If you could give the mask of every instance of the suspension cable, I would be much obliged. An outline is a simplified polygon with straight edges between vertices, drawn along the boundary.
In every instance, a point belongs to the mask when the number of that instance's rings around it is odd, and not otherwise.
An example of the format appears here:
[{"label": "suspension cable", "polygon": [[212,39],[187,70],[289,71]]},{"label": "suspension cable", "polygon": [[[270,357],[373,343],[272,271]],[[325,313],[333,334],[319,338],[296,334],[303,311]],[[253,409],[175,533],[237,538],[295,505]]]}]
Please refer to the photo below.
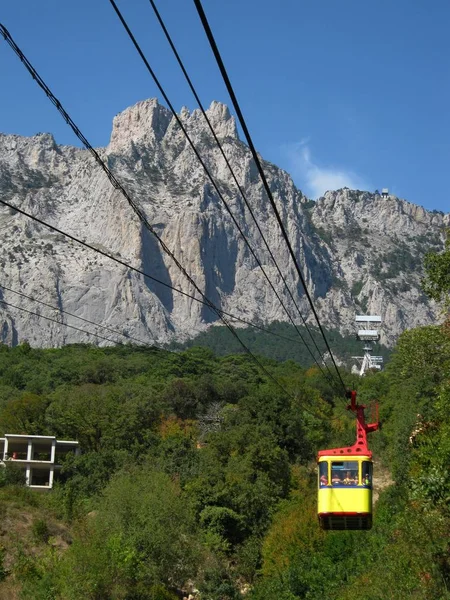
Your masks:
[{"label": "suspension cable", "polygon": [[284,388],[265,367],[240,338],[232,324],[227,320],[222,311],[215,306],[213,302],[209,300],[168,247],[152,226],[141,209],[129,195],[102,159],[98,153],[91,145],[76,125],[59,101],[54,95],[14,41],[6,28],[0,23],[0,29],[6,41],[17,55],[28,71],[58,110],[78,138],[85,146],[93,156],[97,163],[106,174],[114,188],[120,191],[142,223],[155,237],[163,250],[173,261],[178,268],[204,300],[205,304],[219,317],[230,332],[243,348],[245,352],[249,354],[262,371],[287,395],[291,396]]},{"label": "suspension cable", "polygon": [[[284,285],[314,345],[330,376],[332,376],[314,337],[312,336],[307,323],[293,295],[258,222],[251,206],[242,187],[237,178],[228,158],[218,137],[181,58],[154,1],[149,0],[151,6],[193,95],[198,105],[240,194],[247,208]],[[245,235],[233,215],[224,197],[215,186],[219,196],[244,240],[255,258],[259,266],[292,324],[320,370],[325,375],[299,330],[287,308],[274,287],[262,265],[256,256]],[[138,48],[138,44],[112,0],[110,0],[135,47]],[[204,162],[196,153],[211,182],[215,185],[211,175]],[[195,149],[190,137],[184,127],[182,128],[191,146]],[[173,109],[169,101],[168,103],[173,115],[177,118],[177,114]],[[153,71],[149,69],[151,75],[158,86],[159,84],[154,75]],[[177,119],[181,127],[183,124]],[[161,85],[160,90],[164,93]],[[140,49],[138,53],[142,56]],[[147,65],[145,59],[143,63]],[[167,96],[164,97],[168,101]]]},{"label": "suspension cable", "polygon": [[[201,304],[207,306],[205,301],[192,295],[169,284],[118,258],[111,253],[100,249],[52,225],[14,205],[0,198],[0,203],[9,208],[61,235],[72,241],[93,251],[117,263],[138,274],[196,302]],[[298,340],[275,332],[221,309],[217,308],[224,316],[263,332],[288,341],[298,344]]]},{"label": "suspension cable", "polygon": [[[306,343],[303,337],[269,278],[266,272],[247,239],[242,229],[236,220],[224,197],[206,165],[199,153],[181,120],[162,86],[124,18],[117,6],[114,0],[109,0],[112,6],[133,44],[151,76],[169,107],[179,126],[187,139],[197,158],[201,164],[235,225],[243,238],[281,305],[287,314],[298,334],[308,350],[317,365],[326,378],[326,375],[309,347]],[[302,320],[321,357],[321,354],[313,337],[307,326],[306,322],[300,312]],[[323,361],[325,366],[328,371],[331,378],[332,376],[327,364]]]},{"label": "suspension cable", "polygon": [[[28,314],[57,324],[97,338],[122,346],[123,344],[112,340],[96,333],[85,330],[69,324],[66,322],[46,316],[13,304],[0,299],[0,303],[8,307],[24,312]],[[337,420],[340,417],[330,417],[326,415],[319,415],[304,405],[300,408],[317,419],[325,419],[331,421]],[[285,389],[272,377],[271,377],[283,391],[286,394],[292,399],[297,399]],[[156,351],[167,352],[171,353],[171,351],[153,345],[154,346],[146,346]]]},{"label": "suspension cable", "polygon": [[345,394],[347,390],[326,337],[317,312],[308,289],[303,275],[288,236],[268,183],[262,166],[251,137],[224,64],[211,29],[202,5],[201,0],[193,0],[206,35],[219,68],[248,144],[276,218],[299,278],[301,282],[322,336],[335,369],[339,381]]},{"label": "suspension cable", "polygon": [[20,291],[12,289],[1,283],[0,284],[0,291],[3,289],[27,299],[47,307],[58,312],[80,320],[87,323],[115,334],[126,338],[131,341],[134,341],[152,348],[152,344],[132,336],[127,333],[105,326],[75,314],[69,312],[59,307],[56,307],[41,300],[32,297]]},{"label": "suspension cable", "polygon": [[88,335],[94,336],[105,341],[107,341],[113,344],[117,344],[118,342],[106,337],[99,334],[88,331],[69,324],[63,321],[49,317],[43,315],[18,306],[0,299],[0,304],[25,312],[31,315],[39,317],[66,327],[70,328]]}]

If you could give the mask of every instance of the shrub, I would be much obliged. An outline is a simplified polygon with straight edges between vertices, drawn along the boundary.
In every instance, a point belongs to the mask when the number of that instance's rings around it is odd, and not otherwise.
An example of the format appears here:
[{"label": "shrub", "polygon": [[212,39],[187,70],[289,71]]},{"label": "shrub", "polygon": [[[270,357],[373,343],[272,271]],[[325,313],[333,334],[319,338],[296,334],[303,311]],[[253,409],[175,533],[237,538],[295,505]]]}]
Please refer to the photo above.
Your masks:
[{"label": "shrub", "polygon": [[47,523],[42,519],[38,519],[33,522],[32,527],[32,534],[35,541],[43,543],[47,543],[49,539],[50,535],[49,529]]},{"label": "shrub", "polygon": [[25,486],[25,472],[9,462],[6,462],[3,468],[0,468],[0,487],[7,485]]},{"label": "shrub", "polygon": [[363,280],[358,280],[360,281],[356,281],[352,286],[351,291],[351,295],[354,297],[358,296],[362,289],[364,284]]}]

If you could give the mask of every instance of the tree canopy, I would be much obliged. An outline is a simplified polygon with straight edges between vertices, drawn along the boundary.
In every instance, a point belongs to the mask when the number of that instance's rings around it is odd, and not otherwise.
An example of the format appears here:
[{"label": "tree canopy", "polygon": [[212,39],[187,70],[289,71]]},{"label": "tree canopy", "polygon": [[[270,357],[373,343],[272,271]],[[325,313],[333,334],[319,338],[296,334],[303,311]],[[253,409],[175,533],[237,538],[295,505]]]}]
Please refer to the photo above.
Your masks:
[{"label": "tree canopy", "polygon": [[450,312],[450,232],[447,230],[447,237],[444,251],[440,254],[432,252],[426,254],[424,264],[426,275],[422,283],[425,293],[438,302],[443,302],[446,310]]},{"label": "tree canopy", "polygon": [[[448,329],[436,326],[407,331],[401,336],[386,369],[360,380],[343,372],[350,385],[356,383],[361,402],[379,401],[383,428],[370,439],[376,457],[375,472],[388,474],[394,482],[380,493],[375,509],[374,529],[368,532],[323,532],[317,527],[315,455],[320,448],[344,445],[354,440],[354,423],[343,400],[316,369],[260,357],[262,362],[288,393],[282,391],[244,355],[216,356],[211,350],[196,347],[173,353],[136,347],[98,348],[78,344],[55,350],[0,346],[0,427],[2,432],[40,434],[79,439],[83,451],[80,456],[67,456],[54,491],[46,495],[24,494],[8,470],[0,480],[0,510],[11,511],[20,496],[21,514],[28,510],[39,515],[28,537],[21,531],[21,544],[13,543],[1,553],[0,586],[16,582],[23,600],[172,600],[195,587],[197,600],[235,600],[245,591],[249,600],[378,598],[448,599],[449,576],[450,476],[450,338]],[[71,544],[59,551],[51,540],[55,520],[70,530]]]}]

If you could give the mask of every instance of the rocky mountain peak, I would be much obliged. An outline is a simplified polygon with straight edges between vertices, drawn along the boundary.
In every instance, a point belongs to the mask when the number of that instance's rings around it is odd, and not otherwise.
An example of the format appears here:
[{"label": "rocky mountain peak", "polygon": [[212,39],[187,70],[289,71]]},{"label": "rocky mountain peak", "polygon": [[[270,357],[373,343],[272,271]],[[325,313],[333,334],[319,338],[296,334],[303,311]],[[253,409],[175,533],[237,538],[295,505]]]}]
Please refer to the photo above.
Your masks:
[{"label": "rocky mountain peak", "polygon": [[231,114],[227,106],[221,102],[213,101],[206,112],[211,123],[218,137],[223,138],[227,137],[238,138],[238,136],[235,119]]},{"label": "rocky mountain peak", "polygon": [[129,148],[131,142],[135,143],[138,142],[151,146],[161,141],[164,136],[172,118],[171,112],[165,107],[160,104],[156,98],[153,98],[139,102],[133,106],[128,108],[114,117],[113,122],[113,127],[108,150],[113,153],[118,153]]},{"label": "rocky mountain peak", "polygon": [[[269,185],[280,208],[294,250],[324,326],[347,334],[354,331],[354,315],[368,312],[383,316],[383,342],[391,344],[402,330],[438,320],[440,310],[422,294],[420,283],[424,253],[443,248],[444,230],[450,216],[429,211],[398,198],[349,189],[328,192],[315,203],[305,199],[288,174],[271,163],[264,163]],[[220,309],[256,322],[287,321],[287,316],[232,221],[170,111],[153,98],[133,105],[115,117],[107,153],[114,174],[198,285]],[[75,314],[153,343],[191,336],[220,321],[210,310],[189,298],[140,276],[39,226],[13,211],[0,207],[1,250],[0,257],[0,283]],[[191,295],[192,287],[138,219],[86,150],[56,145],[50,133],[30,137],[0,135],[0,196],[66,231],[116,255],[159,280]],[[225,104],[213,102],[206,112],[213,126],[294,297],[294,301],[288,295],[200,111],[183,108],[179,115],[251,245],[294,318],[300,320],[293,301],[313,324],[305,294],[300,287],[280,231],[270,209],[248,148],[238,137],[235,121]],[[93,337],[29,315],[0,307],[0,340],[15,344],[26,338],[32,345],[53,346],[65,343],[94,341]],[[5,291],[4,299],[36,313],[36,305]]]},{"label": "rocky mountain peak", "polygon": [[[164,140],[170,145],[177,145],[185,140],[184,135],[181,131],[176,119],[168,109],[160,104],[155,97],[138,103],[115,116],[113,120],[113,128],[107,152],[114,154],[121,153],[128,150],[132,144],[151,148],[159,144]],[[216,134],[219,139],[231,138],[238,139],[235,118],[231,115],[227,106],[221,102],[213,101],[206,111],[209,120]],[[211,136],[209,128],[201,111],[197,108],[191,112],[184,105],[178,115],[185,128],[196,137],[204,132],[209,137]]]}]

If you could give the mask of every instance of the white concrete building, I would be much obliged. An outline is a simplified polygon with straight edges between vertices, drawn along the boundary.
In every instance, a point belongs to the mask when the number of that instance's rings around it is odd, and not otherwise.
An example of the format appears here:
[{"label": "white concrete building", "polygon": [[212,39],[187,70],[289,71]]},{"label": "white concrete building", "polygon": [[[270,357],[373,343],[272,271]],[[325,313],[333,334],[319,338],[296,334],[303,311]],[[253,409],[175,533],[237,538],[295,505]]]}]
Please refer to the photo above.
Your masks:
[{"label": "white concrete building", "polygon": [[25,473],[26,485],[31,488],[47,490],[52,488],[55,475],[61,467],[61,459],[70,452],[79,454],[80,450],[78,441],[57,440],[55,436],[48,436],[5,434],[5,438],[0,438],[0,454],[4,463],[9,462],[13,463],[15,467],[22,469]]}]

